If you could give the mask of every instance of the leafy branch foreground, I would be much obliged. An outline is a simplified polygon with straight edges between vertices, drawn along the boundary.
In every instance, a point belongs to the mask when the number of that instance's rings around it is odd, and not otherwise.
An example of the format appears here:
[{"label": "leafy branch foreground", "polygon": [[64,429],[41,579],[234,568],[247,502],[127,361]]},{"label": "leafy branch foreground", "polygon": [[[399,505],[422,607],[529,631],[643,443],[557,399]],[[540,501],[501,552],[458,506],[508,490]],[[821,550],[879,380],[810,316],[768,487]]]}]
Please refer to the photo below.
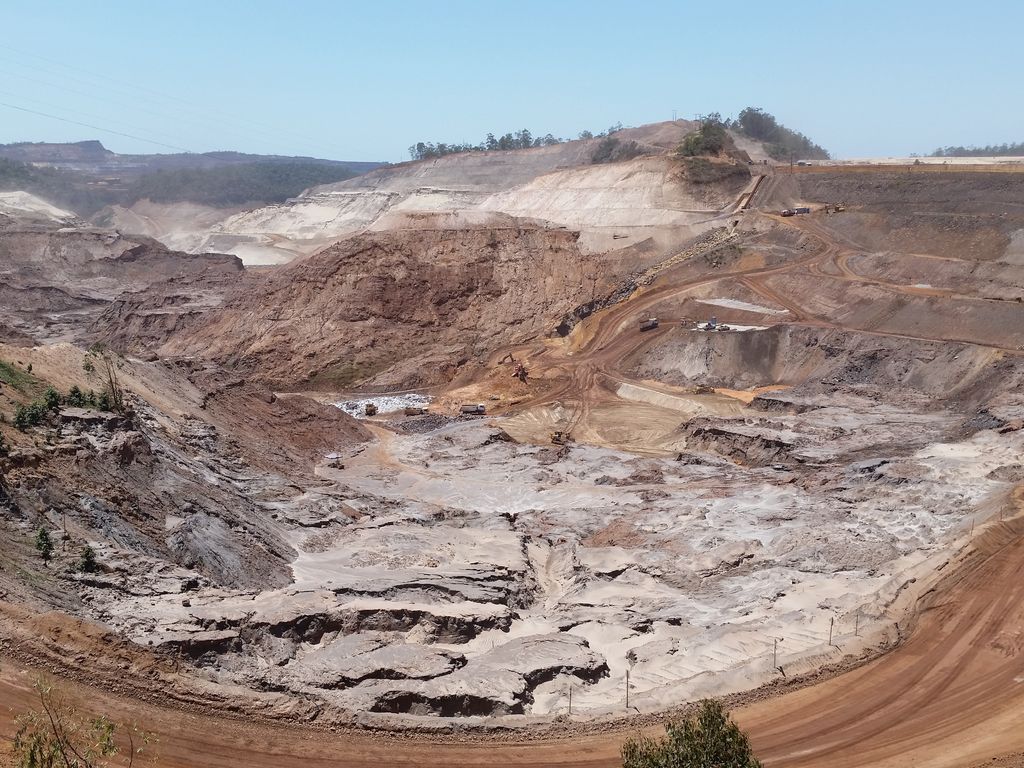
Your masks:
[{"label": "leafy branch foreground", "polygon": [[746,735],[732,720],[719,702],[712,700],[702,700],[694,713],[681,722],[667,723],[665,738],[653,739],[643,736],[627,741],[622,749],[623,768],[761,768],[761,764],[754,756]]},{"label": "leafy branch foreground", "polygon": [[106,768],[117,757],[116,764],[132,767],[137,757],[143,757],[145,748],[153,743],[153,738],[135,725],[118,726],[104,716],[92,716],[80,712],[48,682],[37,680],[34,686],[39,699],[39,708],[20,715],[17,719],[18,729],[13,742],[15,765],[19,768]]}]

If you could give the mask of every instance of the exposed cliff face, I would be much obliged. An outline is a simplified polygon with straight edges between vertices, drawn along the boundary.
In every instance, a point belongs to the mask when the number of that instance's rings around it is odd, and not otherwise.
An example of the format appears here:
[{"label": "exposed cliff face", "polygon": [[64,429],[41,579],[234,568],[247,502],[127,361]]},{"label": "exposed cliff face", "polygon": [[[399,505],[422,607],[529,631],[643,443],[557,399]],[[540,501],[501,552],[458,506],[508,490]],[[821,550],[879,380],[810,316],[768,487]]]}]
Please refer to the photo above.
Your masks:
[{"label": "exposed cliff face", "polygon": [[109,340],[122,347],[153,345],[161,355],[200,356],[239,368],[278,387],[313,383],[323,387],[344,387],[362,379],[381,384],[427,384],[449,379],[458,366],[482,356],[498,346],[549,334],[562,316],[590,299],[596,270],[604,281],[614,277],[615,260],[583,259],[577,246],[577,233],[522,225],[510,220],[503,226],[468,229],[425,229],[365,234],[340,242],[310,258],[271,273],[251,275],[219,307],[168,329],[165,339],[158,344],[151,319],[166,295],[130,296],[115,304],[104,316]]},{"label": "exposed cliff face", "polygon": [[87,322],[100,314],[108,303],[124,292],[140,291],[163,281],[189,286],[186,293],[197,302],[225,277],[236,277],[242,270],[241,262],[234,256],[185,254],[168,250],[157,242],[144,237],[126,237],[115,231],[61,226],[59,222],[5,216],[0,222],[0,327],[6,328],[5,337],[15,341],[27,339],[46,341],[79,338]]}]

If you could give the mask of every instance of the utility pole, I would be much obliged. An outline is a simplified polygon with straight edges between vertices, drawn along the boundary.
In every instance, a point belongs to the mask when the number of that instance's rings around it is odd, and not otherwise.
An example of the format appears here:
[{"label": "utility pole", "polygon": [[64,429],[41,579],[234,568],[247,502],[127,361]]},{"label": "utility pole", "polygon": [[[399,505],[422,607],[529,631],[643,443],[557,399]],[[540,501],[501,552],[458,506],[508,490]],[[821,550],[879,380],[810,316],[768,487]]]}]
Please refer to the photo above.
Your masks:
[{"label": "utility pole", "polygon": [[630,681],[629,683],[630,673],[627,667],[625,674],[625,704],[627,711],[629,708],[629,695]]},{"label": "utility pole", "polygon": [[572,710],[572,685],[570,682],[569,686],[568,697],[568,714],[571,718]]},{"label": "utility pole", "polygon": [[778,669],[777,658],[777,649],[779,638],[773,638],[773,668]]},{"label": "utility pole", "polygon": [[855,636],[859,638],[859,619],[860,609],[858,609],[855,616]]},{"label": "utility pole", "polygon": [[833,637],[834,620],[834,616],[830,618],[830,625],[828,645],[831,646]]}]

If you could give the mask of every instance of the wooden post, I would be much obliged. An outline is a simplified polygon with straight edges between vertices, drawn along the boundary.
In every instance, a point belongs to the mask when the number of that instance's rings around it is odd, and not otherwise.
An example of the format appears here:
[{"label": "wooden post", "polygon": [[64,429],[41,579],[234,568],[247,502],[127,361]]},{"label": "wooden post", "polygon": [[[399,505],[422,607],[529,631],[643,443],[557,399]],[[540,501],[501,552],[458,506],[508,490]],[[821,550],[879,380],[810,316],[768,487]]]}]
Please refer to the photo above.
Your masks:
[{"label": "wooden post", "polygon": [[568,715],[571,716],[572,710],[572,685],[570,682],[569,686],[568,699]]},{"label": "wooden post", "polygon": [[859,617],[860,609],[858,609],[856,613],[855,622],[855,636],[859,637]]},{"label": "wooden post", "polygon": [[625,704],[627,711],[629,708],[629,689],[630,685],[629,681],[630,673],[627,667],[625,674]]},{"label": "wooden post", "polygon": [[834,616],[830,618],[830,623],[829,638],[828,643],[831,647],[833,636],[834,620]]},{"label": "wooden post", "polygon": [[773,638],[773,668],[778,669],[777,660],[777,650],[778,638]]}]

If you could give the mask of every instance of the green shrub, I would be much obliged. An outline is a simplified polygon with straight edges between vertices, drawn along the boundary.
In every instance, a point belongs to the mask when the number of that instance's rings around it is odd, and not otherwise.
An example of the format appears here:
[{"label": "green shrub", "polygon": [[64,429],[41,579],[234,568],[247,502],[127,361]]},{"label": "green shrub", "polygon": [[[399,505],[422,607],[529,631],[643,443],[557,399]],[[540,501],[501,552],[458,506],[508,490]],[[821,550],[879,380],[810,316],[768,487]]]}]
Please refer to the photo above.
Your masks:
[{"label": "green shrub", "polygon": [[44,562],[48,563],[52,558],[54,547],[49,531],[44,527],[39,527],[35,541],[35,546]]},{"label": "green shrub", "polygon": [[85,545],[82,551],[78,567],[81,572],[88,573],[95,573],[98,569],[98,565],[95,552],[91,546]]},{"label": "green shrub", "polygon": [[144,761],[148,764],[155,762],[155,754],[148,752],[148,745],[154,740],[151,735],[140,730],[135,724],[117,725],[105,716],[80,711],[43,680],[37,680],[34,687],[38,695],[38,708],[18,715],[15,719],[16,732],[9,744],[13,761],[3,763],[23,768],[107,768],[112,765],[129,766]]},{"label": "green shrub", "polygon": [[62,399],[59,393],[51,386],[46,389],[43,396],[43,403],[47,410],[53,412],[57,412],[60,408]]},{"label": "green shrub", "polygon": [[45,401],[36,401],[27,406],[20,405],[16,406],[13,423],[16,428],[22,431],[39,425],[43,423],[51,412]]},{"label": "green shrub", "polygon": [[732,720],[719,702],[712,700],[702,700],[693,714],[680,723],[666,724],[666,736],[660,740],[643,737],[628,740],[622,747],[623,768],[761,768],[761,763],[754,757],[747,737]]},{"label": "green shrub", "polygon": [[678,150],[680,154],[690,157],[701,155],[718,155],[726,146],[726,131],[724,125],[719,121],[706,121],[699,130],[688,134],[684,139]]},{"label": "green shrub", "polygon": [[73,385],[70,389],[65,400],[68,406],[81,408],[86,406],[86,396],[77,385]]}]

